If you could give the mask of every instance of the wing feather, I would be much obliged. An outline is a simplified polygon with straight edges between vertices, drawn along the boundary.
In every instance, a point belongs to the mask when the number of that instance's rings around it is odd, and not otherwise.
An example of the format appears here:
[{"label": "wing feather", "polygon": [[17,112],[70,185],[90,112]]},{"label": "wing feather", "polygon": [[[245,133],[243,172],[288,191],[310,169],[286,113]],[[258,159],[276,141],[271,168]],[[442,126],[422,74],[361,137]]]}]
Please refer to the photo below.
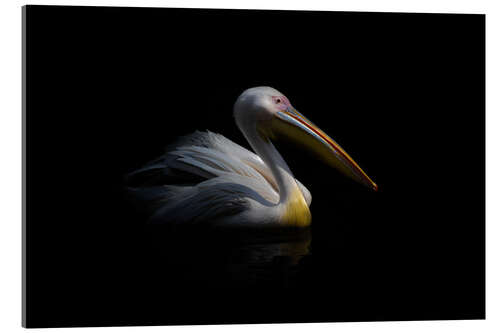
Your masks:
[{"label": "wing feather", "polygon": [[[270,170],[259,156],[235,143],[221,135],[209,131],[203,132],[198,131],[180,138],[175,142],[167,147],[166,153],[142,167],[128,174],[126,181],[136,198],[141,198],[153,212],[152,219],[156,221],[176,221],[182,223],[193,223],[204,220],[214,220],[222,215],[237,214],[248,207],[247,198],[258,200],[263,198],[269,202],[276,204],[279,200],[278,188]],[[310,203],[310,193],[304,186],[297,181],[308,203]]]}]

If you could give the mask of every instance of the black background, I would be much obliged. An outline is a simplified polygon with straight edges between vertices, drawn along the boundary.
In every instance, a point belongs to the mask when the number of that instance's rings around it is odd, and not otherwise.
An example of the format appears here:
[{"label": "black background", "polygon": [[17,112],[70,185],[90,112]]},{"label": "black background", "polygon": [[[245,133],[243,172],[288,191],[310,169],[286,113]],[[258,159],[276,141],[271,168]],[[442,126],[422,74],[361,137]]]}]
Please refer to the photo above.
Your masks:
[{"label": "black background", "polygon": [[[27,325],[32,327],[61,326],[336,321],[456,319],[484,319],[484,164],[485,160],[484,65],[484,15],[467,15],[157,9],[27,6],[26,50],[27,224],[26,232],[27,260]],[[377,194],[354,183],[289,145],[278,146],[297,178],[310,189],[313,196],[312,254],[303,260],[292,287],[263,282],[250,288],[198,285],[178,277],[185,273],[175,270],[150,243],[148,227],[124,201],[123,175],[162,153],[166,145],[180,135],[207,128],[247,147],[232,118],[232,104],[244,89],[259,85],[273,86],[288,96],[294,106],[342,145],[379,186]]]}]

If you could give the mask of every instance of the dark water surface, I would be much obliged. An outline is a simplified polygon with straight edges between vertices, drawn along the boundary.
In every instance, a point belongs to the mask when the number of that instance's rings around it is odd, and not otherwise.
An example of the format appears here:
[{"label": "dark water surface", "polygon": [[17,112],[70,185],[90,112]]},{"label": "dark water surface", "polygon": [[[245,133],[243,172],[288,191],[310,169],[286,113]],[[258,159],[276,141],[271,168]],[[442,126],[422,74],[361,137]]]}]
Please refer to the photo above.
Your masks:
[{"label": "dark water surface", "polygon": [[[277,230],[270,234],[246,235],[243,240],[240,232],[238,235],[226,234],[221,235],[216,232],[208,232],[209,236],[197,234],[196,230],[179,234],[174,232],[163,230],[163,232],[154,231],[150,234],[153,243],[154,249],[158,251],[157,255],[165,259],[165,264],[170,265],[178,274],[179,281],[201,284],[209,288],[239,288],[275,286],[281,288],[285,288],[297,285],[298,276],[303,268],[303,264],[312,254],[312,244],[311,230],[308,228],[304,230],[281,233]],[[155,230],[158,226],[150,225],[151,229]]]}]

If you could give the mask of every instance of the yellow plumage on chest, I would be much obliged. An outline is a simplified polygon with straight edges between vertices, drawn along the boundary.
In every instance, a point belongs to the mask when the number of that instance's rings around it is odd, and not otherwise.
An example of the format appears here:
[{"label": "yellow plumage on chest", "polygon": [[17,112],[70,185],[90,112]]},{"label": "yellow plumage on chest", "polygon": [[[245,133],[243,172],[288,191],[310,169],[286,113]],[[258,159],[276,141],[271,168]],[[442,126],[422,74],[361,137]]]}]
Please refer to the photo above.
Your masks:
[{"label": "yellow plumage on chest", "polygon": [[311,223],[311,214],[308,206],[299,188],[296,188],[291,194],[289,200],[285,203],[282,215],[280,218],[280,220],[283,225],[297,227],[308,227]]}]

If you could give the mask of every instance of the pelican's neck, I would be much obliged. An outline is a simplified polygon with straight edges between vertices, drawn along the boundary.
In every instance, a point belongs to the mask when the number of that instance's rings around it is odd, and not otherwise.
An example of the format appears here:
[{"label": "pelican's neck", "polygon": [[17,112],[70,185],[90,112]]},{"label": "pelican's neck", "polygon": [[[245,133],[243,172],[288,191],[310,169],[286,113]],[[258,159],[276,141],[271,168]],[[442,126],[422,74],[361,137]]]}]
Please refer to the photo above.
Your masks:
[{"label": "pelican's neck", "polygon": [[257,131],[256,127],[239,126],[245,137],[255,152],[261,157],[264,162],[270,169],[278,187],[279,195],[280,199],[277,205],[280,215],[281,222],[285,224],[297,226],[309,226],[311,218],[308,206],[298,185],[289,167],[271,141],[262,137]]},{"label": "pelican's neck", "polygon": [[286,203],[298,188],[299,189],[294,177],[289,167],[273,144],[269,140],[265,140],[260,136],[256,130],[251,131],[242,131],[254,151],[261,157],[264,162],[270,169],[278,187],[280,198],[280,203]]}]

